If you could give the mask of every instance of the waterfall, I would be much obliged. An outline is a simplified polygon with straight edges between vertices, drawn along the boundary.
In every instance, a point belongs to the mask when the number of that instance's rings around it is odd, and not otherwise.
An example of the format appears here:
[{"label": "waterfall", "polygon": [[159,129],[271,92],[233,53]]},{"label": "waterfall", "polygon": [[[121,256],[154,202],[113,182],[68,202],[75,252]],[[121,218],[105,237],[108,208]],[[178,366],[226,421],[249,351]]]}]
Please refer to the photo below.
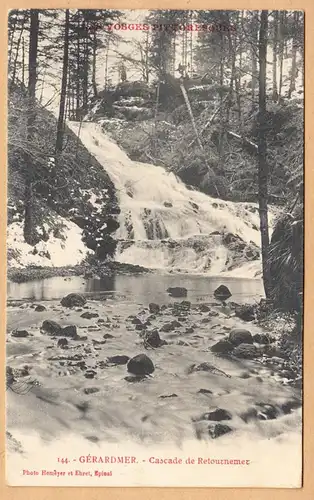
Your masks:
[{"label": "waterfall", "polygon": [[259,221],[257,205],[250,203],[238,203],[220,200],[209,196],[194,189],[190,189],[171,172],[162,167],[133,161],[127,155],[102,129],[101,123],[83,122],[81,126],[75,122],[70,122],[69,126],[80,138],[84,145],[103,167],[112,179],[116,189],[121,211],[119,218],[120,226],[115,235],[118,242],[116,259],[124,263],[137,264],[150,268],[157,268],[198,273],[218,274],[236,266],[240,249],[243,254],[243,264],[251,259],[249,249],[257,249],[260,243]]}]

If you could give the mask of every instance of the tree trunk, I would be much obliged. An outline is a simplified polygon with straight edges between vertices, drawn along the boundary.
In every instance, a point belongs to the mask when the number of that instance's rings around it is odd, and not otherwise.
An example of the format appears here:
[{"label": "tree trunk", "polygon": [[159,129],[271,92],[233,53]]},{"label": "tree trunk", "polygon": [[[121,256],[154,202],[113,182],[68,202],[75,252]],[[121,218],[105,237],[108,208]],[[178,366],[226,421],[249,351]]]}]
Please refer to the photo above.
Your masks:
[{"label": "tree trunk", "polygon": [[[88,76],[89,71],[88,70],[89,54],[88,41],[86,37],[84,38],[83,49],[84,50],[83,57],[83,79],[82,83],[83,99],[83,111],[87,113],[88,103]],[[88,31],[88,26],[84,23],[84,31]]]},{"label": "tree trunk", "polygon": [[[28,93],[28,106],[27,129],[27,140],[29,145],[31,141],[34,133],[34,123],[36,116],[36,92],[37,70],[38,35],[39,23],[39,15],[38,10],[32,9],[30,12],[30,27],[29,50],[29,70]],[[24,223],[24,241],[29,244],[34,244],[33,223],[33,199],[32,186],[34,175],[33,168],[34,168],[32,160],[29,154],[25,152],[25,185],[24,214],[25,218]]]},{"label": "tree trunk", "polygon": [[280,21],[279,22],[279,72],[280,70],[279,77],[279,81],[278,98],[281,97],[281,94],[283,82],[283,70],[284,48],[284,37],[283,33],[285,18],[285,13],[284,11],[280,11],[279,16]]},{"label": "tree trunk", "polygon": [[261,14],[259,41],[259,104],[258,123],[259,127],[258,136],[258,187],[259,209],[262,256],[263,279],[266,298],[270,296],[270,273],[268,256],[269,244],[268,211],[268,178],[267,147],[265,127],[267,122],[266,109],[266,75],[267,39],[268,17],[268,10],[263,10]]},{"label": "tree trunk", "polygon": [[58,158],[62,150],[64,134],[64,126],[65,108],[67,89],[68,64],[69,56],[69,9],[66,9],[65,14],[65,24],[64,45],[63,64],[62,75],[61,90],[57,131],[56,143],[55,152],[55,163],[57,166]]},{"label": "tree trunk", "polygon": [[97,48],[97,43],[96,30],[94,30],[93,35],[93,46],[92,44],[93,49],[92,68],[92,84],[94,96],[96,99],[98,95],[96,80],[96,68]]},{"label": "tree trunk", "polygon": [[16,27],[17,21],[17,15],[15,12],[14,22],[13,20],[12,29],[11,33],[9,30],[9,37],[8,44],[9,48],[8,61],[8,66],[10,69],[12,55],[13,49],[14,40]]},{"label": "tree trunk", "polygon": [[[289,88],[288,97],[291,98],[291,96],[292,92],[296,90],[295,84],[297,73],[296,57],[297,53],[297,44],[296,35],[293,36],[292,47],[292,62],[290,80],[290,84]],[[294,23],[295,29],[297,29],[299,21],[299,14],[298,12],[294,12]]]},{"label": "tree trunk", "polygon": [[258,79],[257,60],[256,51],[255,53],[257,43],[258,33],[258,13],[254,13],[253,16],[252,27],[252,31],[253,39],[251,49],[252,76],[252,111],[255,111],[256,104],[255,101],[255,92],[258,85]]},{"label": "tree trunk", "polygon": [[[78,32],[77,36],[76,55],[76,117],[77,121],[79,118],[80,102],[80,93],[81,87],[80,83],[81,79],[80,70],[80,49],[81,51],[80,42],[80,36]],[[78,22],[78,27],[79,25],[79,20]]]},{"label": "tree trunk", "polygon": [[274,102],[277,102],[278,98],[277,81],[277,55],[278,33],[278,11],[274,11],[274,20],[273,41],[273,58],[272,73],[273,79],[272,84],[273,82],[272,98]]},{"label": "tree trunk", "polygon": [[24,16],[17,43],[14,61],[13,66],[12,76],[11,81],[11,88],[13,88],[14,87],[16,75],[18,58],[19,54],[20,45],[22,40],[24,29],[24,27],[26,19],[26,15],[24,15]]}]

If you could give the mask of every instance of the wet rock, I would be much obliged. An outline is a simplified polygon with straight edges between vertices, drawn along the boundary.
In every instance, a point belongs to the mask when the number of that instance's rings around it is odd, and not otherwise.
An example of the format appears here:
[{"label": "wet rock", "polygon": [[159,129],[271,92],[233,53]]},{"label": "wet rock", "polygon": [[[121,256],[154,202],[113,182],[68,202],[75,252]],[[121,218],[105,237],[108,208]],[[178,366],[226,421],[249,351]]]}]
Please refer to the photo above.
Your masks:
[{"label": "wet rock", "polygon": [[26,330],[21,330],[17,329],[12,331],[11,336],[17,338],[24,338],[29,336],[30,335],[28,331]]},{"label": "wet rock", "polygon": [[134,376],[127,376],[123,379],[127,381],[127,382],[134,383],[140,382],[146,379],[146,376],[144,375],[136,375]]},{"label": "wet rock", "polygon": [[237,346],[241,344],[249,344],[253,343],[253,340],[251,332],[247,330],[243,329],[234,329],[230,331],[229,336],[229,341],[235,346]]},{"label": "wet rock", "polygon": [[230,342],[227,340],[221,340],[219,341],[211,347],[211,351],[215,353],[217,353],[226,354],[230,352],[234,349],[234,345]]},{"label": "wet rock", "polygon": [[279,414],[280,413],[278,408],[271,404],[261,403],[257,403],[257,406],[261,409],[258,413],[258,418],[261,420],[272,420],[277,418]]},{"label": "wet rock", "polygon": [[150,346],[156,348],[166,344],[166,342],[160,338],[159,333],[157,329],[154,330],[146,333],[144,337],[144,343],[149,345]]},{"label": "wet rock", "polygon": [[254,343],[263,344],[268,344],[270,343],[270,339],[268,335],[266,334],[258,334],[260,333],[253,335],[253,341]]},{"label": "wet rock", "polygon": [[8,386],[12,385],[15,381],[14,373],[12,367],[10,366],[6,366],[6,385]]},{"label": "wet rock", "polygon": [[178,395],[174,393],[173,394],[165,395],[161,395],[158,397],[162,399],[171,398],[178,397]]},{"label": "wet rock", "polygon": [[217,424],[212,424],[208,426],[208,430],[209,436],[213,439],[219,438],[220,437],[228,433],[232,432],[232,428],[225,424],[221,424],[219,423]]},{"label": "wet rock", "polygon": [[86,395],[93,394],[99,392],[100,389],[96,387],[86,387],[88,388],[84,388],[84,392]]},{"label": "wet rock", "polygon": [[169,287],[167,290],[170,296],[178,298],[187,296],[187,289],[184,287]]},{"label": "wet rock", "polygon": [[257,409],[253,407],[254,408],[250,408],[246,411],[240,414],[240,418],[246,423],[247,423],[253,420],[257,420],[258,418],[258,413]]},{"label": "wet rock", "polygon": [[74,293],[71,293],[66,296],[62,298],[61,303],[62,306],[67,307],[80,307],[85,305],[87,301],[86,300],[82,295]]},{"label": "wet rock", "polygon": [[130,359],[130,357],[125,355],[117,355],[107,358],[107,362],[111,364],[119,365],[123,365],[127,364]]},{"label": "wet rock", "polygon": [[255,318],[255,306],[251,305],[237,305],[235,309],[235,316],[238,317],[244,321],[253,321]]},{"label": "wet rock", "polygon": [[42,305],[37,305],[34,310],[36,312],[41,312],[46,311],[46,307]]},{"label": "wet rock", "polygon": [[165,201],[164,204],[165,207],[169,208],[173,207],[172,203],[167,201]]},{"label": "wet rock", "polygon": [[114,336],[108,333],[107,333],[103,335],[103,338],[106,339],[110,339],[114,338]]},{"label": "wet rock", "polygon": [[154,303],[150,303],[149,306],[149,310],[151,314],[158,314],[160,311],[160,306],[158,304]]},{"label": "wet rock", "polygon": [[131,319],[131,323],[135,325],[142,325],[142,321],[137,317],[132,317]]},{"label": "wet rock", "polygon": [[189,301],[180,301],[182,302],[177,302],[173,304],[173,312],[174,314],[185,313],[191,310],[191,302]]},{"label": "wet rock", "polygon": [[205,304],[202,304],[199,308],[200,312],[201,312],[205,313],[210,311],[210,307]]},{"label": "wet rock", "polygon": [[192,327],[187,327],[185,331],[186,334],[189,334],[194,333],[194,328]]},{"label": "wet rock", "polygon": [[240,374],[239,377],[239,378],[243,379],[247,379],[251,377],[250,373],[246,372],[244,372]]},{"label": "wet rock", "polygon": [[61,335],[65,336],[63,337],[68,337],[73,338],[77,337],[77,327],[74,325],[69,325],[63,328],[62,327]]},{"label": "wet rock", "polygon": [[135,329],[135,330],[140,331],[144,330],[146,329],[146,325],[142,323],[138,324],[136,324]]},{"label": "wet rock", "polygon": [[224,420],[229,420],[233,419],[231,413],[224,409],[220,408],[217,408],[213,410],[205,413],[198,418],[198,420],[221,421]]},{"label": "wet rock", "polygon": [[205,389],[201,388],[198,392],[198,393],[203,394],[213,394],[213,392],[211,390],[207,389]]},{"label": "wet rock", "polygon": [[101,318],[97,320],[98,325],[99,324],[102,324],[106,322],[103,318]]},{"label": "wet rock", "polygon": [[60,338],[57,343],[57,346],[63,348],[66,346],[68,346],[68,340],[65,338]]},{"label": "wet rock", "polygon": [[172,331],[182,326],[182,324],[176,320],[173,320],[172,322],[164,324],[161,328],[160,330],[163,332],[167,333]]},{"label": "wet rock", "polygon": [[42,324],[41,329],[45,332],[49,334],[59,336],[57,335],[62,335],[62,327],[56,322],[52,320],[44,320]]},{"label": "wet rock", "polygon": [[243,343],[236,347],[233,351],[233,355],[239,358],[248,359],[252,359],[257,357],[261,355],[261,351],[255,346],[253,344],[249,344]]},{"label": "wet rock", "polygon": [[84,373],[85,378],[92,379],[96,376],[97,372],[95,370],[89,369]]},{"label": "wet rock", "polygon": [[284,403],[281,405],[281,409],[284,414],[288,414],[292,412],[291,411],[301,407],[301,401],[297,399],[293,399]]},{"label": "wet rock", "polygon": [[187,373],[190,374],[201,371],[209,372],[217,375],[221,375],[230,378],[231,376],[223,371],[219,369],[210,363],[208,362],[202,362],[204,363],[197,364],[193,364],[188,368]]},{"label": "wet rock", "polygon": [[136,356],[129,360],[127,367],[128,372],[129,372],[135,375],[148,375],[154,372],[155,368],[153,363],[152,361],[147,355],[143,354],[140,354]]},{"label": "wet rock", "polygon": [[86,319],[90,319],[94,318],[99,317],[99,314],[98,313],[94,313],[87,311],[82,314],[81,315],[82,318]]},{"label": "wet rock", "polygon": [[219,313],[216,311],[210,311],[208,314],[209,317],[215,317],[219,316]]},{"label": "wet rock", "polygon": [[219,300],[224,301],[231,297],[232,295],[230,291],[227,286],[223,285],[220,285],[214,292],[214,297]]}]

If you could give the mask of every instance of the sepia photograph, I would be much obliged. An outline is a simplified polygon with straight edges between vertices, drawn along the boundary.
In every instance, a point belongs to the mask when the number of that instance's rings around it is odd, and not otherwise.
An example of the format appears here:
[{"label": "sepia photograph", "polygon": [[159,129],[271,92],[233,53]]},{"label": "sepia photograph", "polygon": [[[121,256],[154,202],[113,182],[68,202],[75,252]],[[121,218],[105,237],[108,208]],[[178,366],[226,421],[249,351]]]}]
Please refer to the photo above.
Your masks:
[{"label": "sepia photograph", "polygon": [[6,475],[9,486],[180,486],[301,488],[302,484],[304,168],[304,12],[289,10],[187,10],[19,9],[8,12],[7,165],[6,448]]}]

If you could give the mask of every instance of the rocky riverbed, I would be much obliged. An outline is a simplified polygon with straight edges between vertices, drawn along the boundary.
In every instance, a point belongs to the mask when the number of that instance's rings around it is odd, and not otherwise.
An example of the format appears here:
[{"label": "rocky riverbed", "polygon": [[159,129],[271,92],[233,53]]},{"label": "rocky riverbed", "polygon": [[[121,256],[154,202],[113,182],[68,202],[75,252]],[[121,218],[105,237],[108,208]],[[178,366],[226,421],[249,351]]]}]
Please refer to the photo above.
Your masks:
[{"label": "rocky riverbed", "polygon": [[217,302],[199,304],[190,302],[187,298],[175,298],[168,304],[138,304],[108,297],[103,300],[87,300],[84,296],[73,294],[61,300],[11,302],[8,307],[7,326],[7,428],[12,450],[21,451],[24,443],[14,444],[15,433],[35,431],[44,440],[60,438],[69,431],[92,442],[115,441],[134,438],[137,442],[168,443],[180,443],[187,439],[210,439],[231,440],[236,436],[248,434],[261,438],[285,438],[290,429],[294,431],[301,428],[301,393],[296,382],[297,373],[293,371],[277,346],[276,337],[272,332],[263,331],[255,321],[244,321],[235,316],[234,308]]}]

